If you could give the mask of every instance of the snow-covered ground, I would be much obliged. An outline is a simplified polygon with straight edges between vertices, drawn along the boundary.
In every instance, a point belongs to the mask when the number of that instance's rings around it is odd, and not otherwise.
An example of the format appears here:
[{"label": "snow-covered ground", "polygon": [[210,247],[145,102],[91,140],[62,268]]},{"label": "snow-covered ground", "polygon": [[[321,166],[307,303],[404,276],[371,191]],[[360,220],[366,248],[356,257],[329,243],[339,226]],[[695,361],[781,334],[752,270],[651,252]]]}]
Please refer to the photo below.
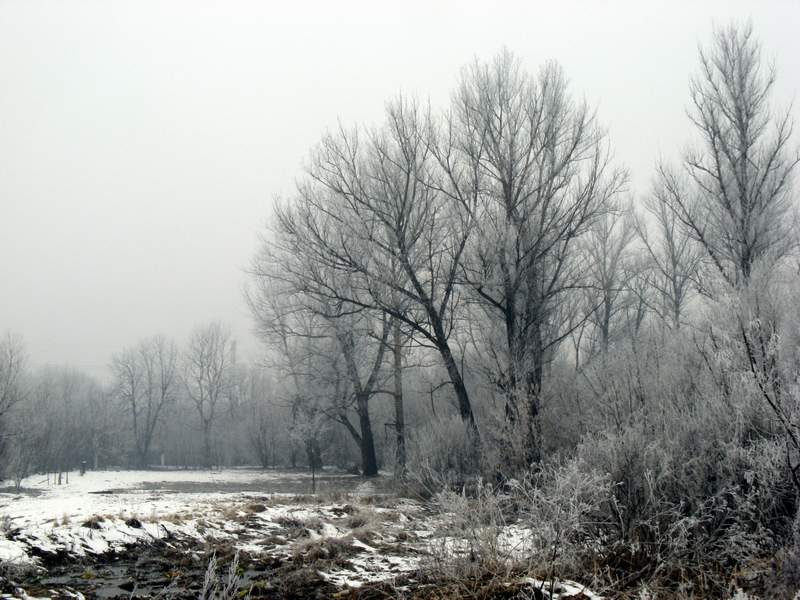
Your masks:
[{"label": "snow-covered ground", "polygon": [[[34,556],[42,552],[66,552],[73,555],[102,554],[112,550],[122,550],[125,545],[153,538],[159,539],[174,533],[196,533],[197,518],[206,517],[212,519],[253,497],[254,493],[217,491],[213,492],[184,492],[170,490],[170,484],[194,484],[198,489],[221,489],[227,484],[244,484],[270,492],[271,483],[293,478],[300,482],[309,478],[303,475],[238,469],[217,472],[176,470],[154,471],[106,471],[88,472],[83,476],[73,473],[59,485],[40,475],[31,476],[22,483],[23,493],[0,493],[0,560],[38,563]],[[92,527],[84,526],[93,517],[103,518]],[[131,527],[124,522],[134,520],[141,522],[141,527]],[[224,533],[226,524],[216,522]],[[285,512],[286,507],[276,509],[278,513]]]},{"label": "snow-covered ground", "polygon": [[[69,482],[58,485],[38,474],[25,480],[22,493],[0,492],[0,561],[42,571],[49,565],[78,560],[100,560],[158,543],[178,554],[190,554],[196,565],[202,565],[221,548],[239,552],[253,561],[268,560],[311,566],[325,581],[341,586],[357,587],[365,583],[386,580],[431,567],[442,528],[446,529],[447,517],[433,512],[420,502],[377,493],[376,483],[351,476],[324,477],[318,482],[322,493],[311,497],[311,477],[304,473],[266,472],[253,469],[230,469],[217,472],[170,470],[146,471],[105,471],[70,474]],[[525,533],[510,528],[502,534],[512,552],[521,548]]]},{"label": "snow-covered ground", "polygon": [[[101,471],[70,475],[69,482],[58,486],[39,475],[23,481],[23,493],[0,492],[0,561],[36,567],[58,559],[121,554],[136,546],[160,540],[175,545],[189,540],[200,556],[214,551],[214,544],[225,543],[251,556],[266,555],[292,557],[307,551],[326,554],[325,539],[338,540],[352,560],[326,574],[332,582],[356,585],[416,569],[418,556],[394,556],[385,548],[396,539],[391,530],[403,530],[412,517],[381,507],[353,505],[360,498],[373,497],[374,485],[357,477],[336,476],[338,490],[322,493],[318,499],[272,491],[290,488],[311,491],[311,479],[305,474],[237,469],[218,472],[198,471]],[[397,504],[406,514],[420,511],[420,504],[406,502]],[[383,545],[381,552],[363,540],[376,541]],[[392,512],[384,524],[381,514]],[[340,496],[347,501],[333,502],[329,500]],[[323,490],[326,479],[318,481]]]}]

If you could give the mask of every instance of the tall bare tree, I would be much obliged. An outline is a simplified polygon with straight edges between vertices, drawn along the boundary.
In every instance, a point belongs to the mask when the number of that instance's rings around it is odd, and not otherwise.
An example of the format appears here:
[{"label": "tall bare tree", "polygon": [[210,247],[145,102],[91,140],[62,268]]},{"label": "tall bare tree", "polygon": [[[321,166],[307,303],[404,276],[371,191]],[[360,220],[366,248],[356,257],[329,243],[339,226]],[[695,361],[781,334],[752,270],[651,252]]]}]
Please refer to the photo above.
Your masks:
[{"label": "tall bare tree", "polygon": [[[359,445],[362,462],[362,474],[367,477],[378,476],[378,467],[369,408],[370,400],[376,391],[387,345],[390,326],[390,319],[384,314],[377,332],[364,331],[363,325],[338,321],[332,323],[336,330],[336,340],[341,351],[345,369],[351,386],[355,410],[359,419],[358,431],[350,424],[344,413],[339,413],[340,418]],[[369,347],[368,340],[370,336],[377,338],[372,353],[364,352]]]},{"label": "tall bare tree", "polygon": [[251,367],[244,374],[244,378],[241,382],[244,408],[244,417],[247,421],[246,428],[247,436],[251,447],[263,468],[267,468],[274,460],[274,447],[280,416],[274,402],[274,392],[271,378],[265,368]]},{"label": "tall bare tree", "polygon": [[[255,260],[260,275],[253,280],[253,286],[247,290],[246,297],[257,326],[257,335],[269,346],[268,359],[271,367],[282,376],[283,383],[276,391],[276,395],[288,410],[291,421],[289,428],[292,440],[301,444],[306,452],[308,464],[312,471],[322,467],[322,450],[319,442],[331,416],[327,410],[340,396],[337,386],[341,379],[340,352],[327,319],[317,310],[311,310],[305,305],[303,296],[297,294],[290,282],[281,280],[278,274],[282,259],[262,248],[262,252]],[[294,467],[296,454],[293,447],[291,463]]]},{"label": "tall bare tree", "polygon": [[[388,343],[391,320],[385,313],[345,306],[341,301],[336,302],[301,290],[297,280],[281,284],[282,266],[289,257],[272,255],[269,264],[262,259],[258,264],[260,276],[256,287],[249,294],[251,308],[260,325],[263,340],[277,344],[287,358],[301,347],[305,358],[294,357],[291,371],[297,393],[306,387],[301,379],[325,380],[332,392],[323,412],[346,428],[360,449],[362,473],[369,478],[378,475],[378,464],[370,412],[370,400],[377,393]],[[346,287],[348,278],[340,277],[317,264],[319,274],[324,274],[330,288],[334,288],[333,280],[338,278],[340,291]],[[307,363],[308,372],[302,379],[299,365],[313,361],[317,365],[327,362],[327,368],[313,370]],[[348,414],[351,407],[359,418],[357,426],[353,425]],[[296,400],[302,402],[302,393]]]},{"label": "tall bare tree", "polygon": [[492,318],[501,318],[505,331],[501,353],[506,359],[495,380],[506,396],[506,418],[510,424],[525,423],[528,460],[538,460],[540,447],[537,428],[543,373],[547,358],[569,333],[566,296],[580,286],[584,273],[578,257],[577,241],[606,210],[606,204],[625,186],[626,173],[612,167],[605,136],[588,107],[571,99],[562,70],[554,64],[547,64],[536,77],[526,72],[511,52],[503,51],[490,63],[475,62],[465,73],[454,99],[452,110],[432,151],[443,174],[443,193],[459,198],[466,207],[474,204],[476,232],[468,246],[468,260],[462,261],[460,273]]},{"label": "tall bare tree", "polygon": [[[450,339],[457,317],[456,312],[460,300],[459,267],[473,223],[475,197],[445,192],[443,174],[432,160],[429,119],[416,105],[402,99],[388,106],[386,124],[382,129],[363,132],[342,130],[325,138],[313,156],[306,181],[302,182],[293,203],[277,207],[273,245],[289,258],[282,263],[283,275],[299,291],[331,305],[343,304],[349,310],[366,309],[385,313],[404,324],[419,340],[439,353],[452,385],[462,419],[477,433],[477,428],[466,384]],[[267,245],[252,271],[256,278],[269,275],[262,267],[274,249]],[[347,284],[342,286],[341,275],[347,275]]]},{"label": "tall bare tree", "polygon": [[800,155],[791,145],[793,123],[790,111],[774,114],[769,103],[776,76],[774,67],[763,63],[760,44],[753,35],[752,25],[733,25],[715,30],[712,47],[700,51],[700,73],[692,81],[690,87],[692,106],[690,117],[702,140],[702,145],[686,154],[683,163],[690,185],[687,190],[672,189],[664,196],[669,207],[704,250],[705,256],[726,282],[732,285],[747,285],[755,263],[780,259],[796,246],[796,214],[790,190],[792,174],[800,159]]}]

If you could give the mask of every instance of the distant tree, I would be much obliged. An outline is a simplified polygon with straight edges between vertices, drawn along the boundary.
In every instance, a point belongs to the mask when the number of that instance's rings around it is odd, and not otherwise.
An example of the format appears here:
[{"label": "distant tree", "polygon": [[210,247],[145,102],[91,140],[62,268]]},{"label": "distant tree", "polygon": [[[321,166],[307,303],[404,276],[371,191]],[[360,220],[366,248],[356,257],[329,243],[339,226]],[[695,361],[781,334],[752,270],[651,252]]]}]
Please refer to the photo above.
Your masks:
[{"label": "distant tree", "polygon": [[0,339],[0,461],[8,442],[7,420],[12,409],[22,401],[24,395],[23,380],[26,358],[22,339],[8,332]]},{"label": "distant tree", "polygon": [[249,443],[259,462],[264,469],[275,462],[274,450],[280,416],[274,402],[274,393],[269,376],[264,369],[252,367],[246,372],[246,377],[242,384],[245,408],[244,415],[247,425],[246,429]]},{"label": "distant tree", "polygon": [[659,165],[658,173],[651,194],[645,197],[642,203],[649,217],[650,226],[645,218],[638,214],[635,220],[636,231],[647,253],[650,286],[655,290],[656,301],[648,304],[664,322],[676,329],[680,327],[688,303],[693,295],[703,250],[692,238],[691,232],[670,207],[688,197],[686,182],[664,165]]},{"label": "distant tree", "polygon": [[334,319],[331,324],[335,329],[337,345],[341,353],[355,411],[358,417],[358,429],[351,424],[344,410],[337,411],[337,419],[344,424],[360,448],[362,474],[366,477],[378,476],[378,467],[372,426],[369,407],[370,400],[377,390],[390,330],[391,320],[384,314],[377,331],[373,332],[368,315],[360,315],[358,321],[348,317],[345,322]]},{"label": "distant tree", "polygon": [[638,297],[632,291],[631,285],[637,273],[630,259],[635,232],[629,210],[624,210],[621,215],[610,212],[603,215],[592,224],[583,242],[589,267],[586,281],[589,309],[588,320],[592,324],[595,335],[593,341],[594,347],[590,354],[607,352],[614,334],[621,329],[617,324],[624,318],[631,303],[638,303]]},{"label": "distant tree", "polygon": [[690,118],[700,134],[702,146],[686,153],[683,164],[689,185],[684,189],[678,186],[679,178],[661,176],[664,201],[702,248],[705,256],[725,281],[732,285],[747,285],[756,263],[779,260],[796,247],[796,213],[791,193],[792,174],[800,159],[800,154],[790,146],[793,124],[790,109],[779,115],[772,112],[769,101],[776,77],[774,66],[763,64],[760,44],[754,37],[751,25],[742,26],[732,25],[715,31],[712,48],[700,50],[701,73],[692,80],[690,88],[692,107]]},{"label": "distant tree", "polygon": [[228,396],[232,382],[233,369],[235,365],[235,343],[228,328],[221,324],[215,322],[195,330],[191,337],[183,358],[182,380],[188,397],[198,414],[202,436],[204,467],[211,468],[213,461],[212,443],[214,426],[223,402]]},{"label": "distant tree", "polygon": [[44,417],[35,428],[38,442],[36,465],[37,470],[53,473],[57,484],[64,483],[64,477],[69,478],[69,471],[77,467],[90,456],[92,439],[90,439],[92,424],[87,421],[86,413],[94,395],[99,392],[100,386],[94,379],[84,373],[68,367],[47,367],[34,374],[31,385],[31,403]]},{"label": "distant tree", "polygon": [[119,414],[113,401],[113,390],[105,387],[94,381],[87,388],[81,421],[86,431],[85,439],[87,448],[87,453],[83,459],[87,461],[87,466],[96,470],[100,468],[101,464],[108,466],[110,460],[115,460],[119,458],[121,449],[117,447],[116,441],[121,437],[122,428],[118,418]]},{"label": "distant tree", "polygon": [[135,455],[138,466],[146,467],[154,436],[162,418],[165,407],[175,400],[179,385],[178,372],[178,351],[174,343],[160,336],[140,341],[135,347],[128,348],[113,357],[111,365],[115,380],[115,394],[126,406],[131,421]]},{"label": "distant tree", "polygon": [[[316,416],[299,409],[316,407],[325,415],[344,426],[358,446],[361,454],[361,469],[364,476],[373,477],[379,473],[370,409],[370,400],[378,391],[391,323],[385,312],[350,307],[304,291],[301,282],[294,278],[287,280],[281,265],[292,259],[277,249],[260,255],[257,264],[258,272],[257,287],[251,291],[249,299],[252,311],[260,326],[259,331],[263,340],[277,347],[292,364],[286,366],[291,374],[295,390],[295,416],[316,422]],[[319,403],[310,401],[306,391],[319,385],[329,388],[328,402]],[[343,289],[346,279],[339,276],[340,286],[334,287],[335,273],[331,273],[322,265],[317,265],[317,273],[329,282],[330,289]],[[348,413],[352,408],[358,419],[355,427]]]}]

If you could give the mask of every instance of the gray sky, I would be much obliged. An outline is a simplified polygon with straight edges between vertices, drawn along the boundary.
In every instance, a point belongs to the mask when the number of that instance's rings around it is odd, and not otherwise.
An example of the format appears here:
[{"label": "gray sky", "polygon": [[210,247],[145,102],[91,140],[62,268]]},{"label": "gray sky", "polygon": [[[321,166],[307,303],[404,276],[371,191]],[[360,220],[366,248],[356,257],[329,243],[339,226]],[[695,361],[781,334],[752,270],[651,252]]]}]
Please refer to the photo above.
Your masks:
[{"label": "gray sky", "polygon": [[245,355],[258,351],[241,293],[245,269],[276,194],[288,194],[313,143],[338,121],[378,123],[385,101],[401,91],[444,105],[462,67],[474,57],[489,58],[505,45],[534,70],[548,58],[560,61],[575,92],[595,105],[608,129],[618,160],[631,170],[633,193],[645,193],[657,156],[673,157],[689,139],[687,82],[697,68],[697,42],[708,42],[714,24],[751,18],[768,57],[774,57],[778,68],[777,103],[787,106],[800,91],[800,2],[608,2],[332,2],[74,1],[0,0],[0,327],[23,335],[33,365],[68,363],[102,377],[112,353],[144,336],[162,332],[183,343],[193,327],[217,319],[230,324]]}]

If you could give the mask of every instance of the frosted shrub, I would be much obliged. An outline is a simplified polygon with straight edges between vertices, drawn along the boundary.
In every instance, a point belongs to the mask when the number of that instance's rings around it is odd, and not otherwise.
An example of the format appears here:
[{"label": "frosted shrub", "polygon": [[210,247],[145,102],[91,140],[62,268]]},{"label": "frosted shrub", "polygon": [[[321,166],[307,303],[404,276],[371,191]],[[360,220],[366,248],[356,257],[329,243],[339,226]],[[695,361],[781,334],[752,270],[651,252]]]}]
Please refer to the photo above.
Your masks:
[{"label": "frosted shrub", "polygon": [[612,494],[610,479],[573,460],[562,466],[550,468],[510,484],[510,493],[517,504],[520,512],[520,522],[529,533],[527,553],[530,568],[540,571],[546,569],[545,575],[552,580],[558,573],[574,573],[579,570],[584,558],[595,551],[603,528],[601,507],[608,504]]},{"label": "frosted shrub", "polygon": [[501,490],[479,481],[472,492],[444,490],[436,494],[435,499],[441,515],[440,527],[433,539],[431,550],[440,572],[457,577],[491,574],[502,578],[513,572],[526,572],[554,583],[563,576],[586,578],[586,570],[581,568],[586,559],[596,550],[602,528],[598,518],[611,495],[609,478],[583,469],[573,461],[558,467],[547,467],[537,474],[530,474],[522,479],[509,481]]},{"label": "frosted shrub", "polygon": [[491,486],[479,481],[473,494],[468,495],[465,489],[458,491],[447,489],[437,493],[434,498],[442,519],[439,529],[433,543],[432,552],[442,570],[449,571],[454,575],[481,573],[487,571],[495,572],[510,567],[508,551],[501,546],[500,536],[506,525],[502,502],[503,498],[497,495]]},{"label": "frosted shrub", "polygon": [[428,497],[443,489],[462,489],[469,480],[474,479],[478,472],[475,441],[460,417],[454,415],[431,420],[417,431],[415,435],[408,440],[407,454],[407,464],[408,482],[422,495]]},{"label": "frosted shrub", "polygon": [[595,470],[609,474],[611,485],[611,501],[604,506],[604,533],[602,550],[597,554],[598,562],[612,579],[615,572],[637,573],[641,581],[689,586],[693,593],[717,594],[726,589],[730,573],[774,552],[788,534],[787,508],[793,505],[794,492],[785,468],[785,448],[776,440],[760,440],[744,445],[734,436],[701,417],[686,425],[678,421],[668,422],[664,431],[648,431],[638,424],[585,442],[577,449],[582,471]]}]

